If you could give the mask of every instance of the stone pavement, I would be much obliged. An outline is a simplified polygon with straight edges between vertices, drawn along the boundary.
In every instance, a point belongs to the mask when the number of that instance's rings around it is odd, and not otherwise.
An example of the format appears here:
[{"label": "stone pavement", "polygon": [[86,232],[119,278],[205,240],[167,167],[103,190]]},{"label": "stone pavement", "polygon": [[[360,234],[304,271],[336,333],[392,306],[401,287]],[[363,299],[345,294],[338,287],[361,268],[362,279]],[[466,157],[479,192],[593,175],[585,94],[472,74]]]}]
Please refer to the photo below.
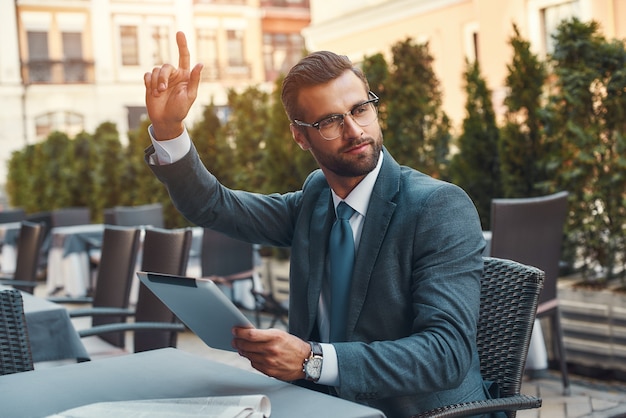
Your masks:
[{"label": "stone pavement", "polygon": [[525,379],[522,385],[522,393],[541,397],[543,402],[541,409],[521,411],[517,413],[518,418],[608,418],[626,417],[626,382],[605,381],[569,374],[572,393],[568,396],[563,396],[561,377],[560,373],[556,371],[549,371],[546,375],[533,380]]}]

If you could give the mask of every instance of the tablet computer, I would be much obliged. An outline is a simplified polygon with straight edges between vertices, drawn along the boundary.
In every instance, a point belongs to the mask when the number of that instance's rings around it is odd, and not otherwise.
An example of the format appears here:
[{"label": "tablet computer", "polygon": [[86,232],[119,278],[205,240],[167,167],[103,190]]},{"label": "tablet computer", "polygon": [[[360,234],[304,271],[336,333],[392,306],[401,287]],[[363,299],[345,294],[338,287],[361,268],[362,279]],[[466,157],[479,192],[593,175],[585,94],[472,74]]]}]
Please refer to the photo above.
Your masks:
[{"label": "tablet computer", "polygon": [[235,351],[231,344],[233,337],[231,329],[235,326],[252,327],[252,323],[232,302],[219,288],[212,280],[140,271],[137,274],[141,282],[161,300],[181,321],[205,343],[212,348]]}]

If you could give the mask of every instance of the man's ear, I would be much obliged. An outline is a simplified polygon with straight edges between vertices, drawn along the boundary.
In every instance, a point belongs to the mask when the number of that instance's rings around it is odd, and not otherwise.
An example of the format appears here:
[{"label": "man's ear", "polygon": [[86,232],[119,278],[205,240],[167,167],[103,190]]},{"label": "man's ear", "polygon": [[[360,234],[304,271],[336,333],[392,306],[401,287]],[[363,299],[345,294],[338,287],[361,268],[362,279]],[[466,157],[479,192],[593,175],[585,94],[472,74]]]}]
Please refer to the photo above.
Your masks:
[{"label": "man's ear", "polygon": [[310,149],[311,148],[308,140],[304,134],[303,134],[302,130],[292,124],[290,124],[290,128],[292,136],[295,142],[299,145],[302,150],[306,151]]}]

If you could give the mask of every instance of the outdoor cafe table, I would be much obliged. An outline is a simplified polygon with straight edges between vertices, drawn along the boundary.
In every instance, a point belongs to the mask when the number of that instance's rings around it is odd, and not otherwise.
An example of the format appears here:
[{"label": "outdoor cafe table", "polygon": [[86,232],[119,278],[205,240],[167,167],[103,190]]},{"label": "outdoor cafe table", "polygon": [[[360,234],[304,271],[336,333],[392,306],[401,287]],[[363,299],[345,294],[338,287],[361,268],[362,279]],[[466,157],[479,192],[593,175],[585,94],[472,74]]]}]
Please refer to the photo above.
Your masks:
[{"label": "outdoor cafe table", "polygon": [[21,226],[21,222],[12,222],[8,223],[0,223],[0,244],[2,244],[0,250],[0,272],[4,274],[12,273],[15,271],[16,255],[16,243],[19,232]]},{"label": "outdoor cafe table", "polygon": [[[69,317],[67,310],[62,306],[24,292],[21,292],[33,360],[37,369],[37,363],[66,360],[81,361],[86,361],[90,358]],[[0,291],[11,287],[0,286]]]},{"label": "outdoor cafe table", "polygon": [[166,348],[134,354],[110,357],[93,361],[7,375],[0,377],[0,415],[14,418],[25,417],[43,417],[80,406],[100,402],[237,395],[265,394],[269,399],[271,404],[271,418],[316,417],[332,416],[345,418],[368,417],[385,417],[380,411],[358,404],[306,389],[256,373],[218,362],[173,348]]},{"label": "outdoor cafe table", "polygon": [[90,280],[89,251],[92,247],[98,247],[101,243],[105,225],[101,224],[87,224],[52,228],[50,237],[51,243],[48,254],[47,283],[47,294],[52,295],[59,292],[72,297],[81,297],[86,295],[88,290],[91,286]]}]

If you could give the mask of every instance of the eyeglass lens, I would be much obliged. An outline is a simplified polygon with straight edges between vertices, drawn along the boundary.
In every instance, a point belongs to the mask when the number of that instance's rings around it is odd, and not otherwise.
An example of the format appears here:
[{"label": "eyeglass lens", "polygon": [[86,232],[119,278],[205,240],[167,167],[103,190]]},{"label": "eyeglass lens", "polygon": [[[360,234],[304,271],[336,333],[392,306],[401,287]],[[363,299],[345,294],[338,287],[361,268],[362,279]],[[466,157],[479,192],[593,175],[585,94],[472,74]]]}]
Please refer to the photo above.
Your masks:
[{"label": "eyeglass lens", "polygon": [[352,118],[359,126],[364,127],[372,123],[376,119],[377,115],[376,108],[373,102],[366,102],[354,108],[345,114],[341,115],[333,115],[319,122],[319,133],[326,139],[335,139],[343,134],[344,119],[348,113]]}]

